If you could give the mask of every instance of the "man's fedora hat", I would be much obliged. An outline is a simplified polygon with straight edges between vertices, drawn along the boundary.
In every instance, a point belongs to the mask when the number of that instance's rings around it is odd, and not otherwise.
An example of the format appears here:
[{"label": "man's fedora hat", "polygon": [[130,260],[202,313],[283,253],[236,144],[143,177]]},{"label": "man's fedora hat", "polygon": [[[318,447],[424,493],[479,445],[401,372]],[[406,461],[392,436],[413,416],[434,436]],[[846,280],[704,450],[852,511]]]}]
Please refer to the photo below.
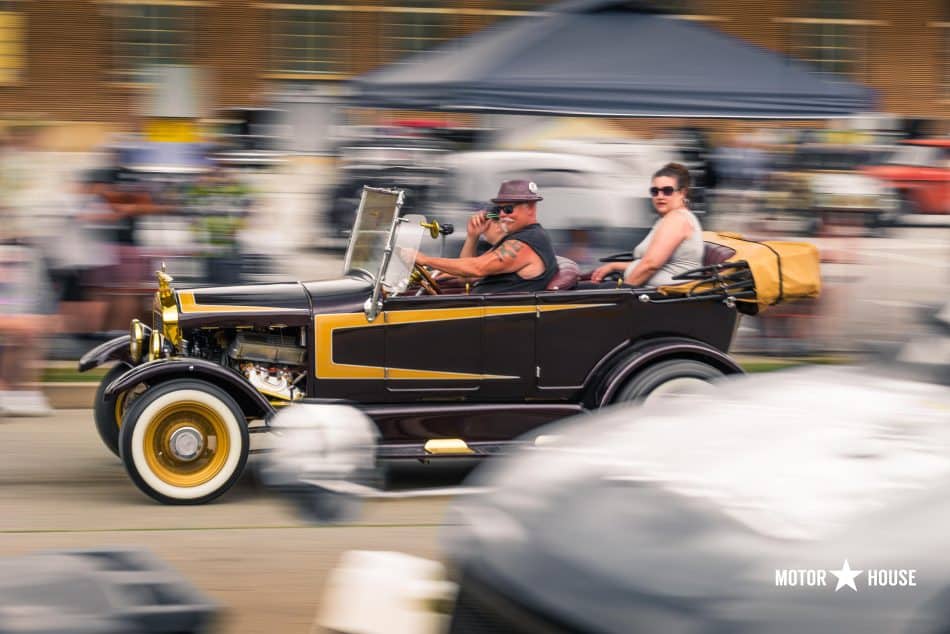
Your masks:
[{"label": "man's fedora hat", "polygon": [[534,182],[525,180],[509,180],[502,183],[499,189],[497,196],[490,201],[493,203],[518,203],[538,201],[543,200],[538,187]]}]

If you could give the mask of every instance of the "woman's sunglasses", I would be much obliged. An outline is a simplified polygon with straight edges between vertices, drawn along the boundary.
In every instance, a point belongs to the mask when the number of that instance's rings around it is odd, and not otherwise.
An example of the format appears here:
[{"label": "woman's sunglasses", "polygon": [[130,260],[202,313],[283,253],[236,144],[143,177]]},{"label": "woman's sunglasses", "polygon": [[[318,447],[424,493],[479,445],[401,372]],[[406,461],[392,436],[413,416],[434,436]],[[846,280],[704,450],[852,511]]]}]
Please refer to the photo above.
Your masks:
[{"label": "woman's sunglasses", "polygon": [[665,196],[672,196],[677,189],[671,186],[659,187],[654,187],[649,188],[650,196],[655,197],[661,193]]}]

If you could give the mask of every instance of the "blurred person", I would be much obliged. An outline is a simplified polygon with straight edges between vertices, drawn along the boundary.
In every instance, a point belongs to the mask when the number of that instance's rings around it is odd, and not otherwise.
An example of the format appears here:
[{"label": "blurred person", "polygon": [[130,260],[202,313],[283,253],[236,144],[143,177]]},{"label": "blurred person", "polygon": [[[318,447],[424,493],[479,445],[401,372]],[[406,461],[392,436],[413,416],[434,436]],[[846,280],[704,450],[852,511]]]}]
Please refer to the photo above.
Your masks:
[{"label": "blurred person", "polygon": [[[427,266],[453,276],[464,278],[479,278],[471,292],[478,293],[532,292],[545,289],[558,270],[555,253],[549,237],[537,220],[537,203],[543,199],[535,183],[524,180],[509,180],[502,183],[496,197],[491,200],[499,216],[497,222],[490,222],[485,213],[483,218],[473,217],[468,223],[466,241],[460,258],[445,258],[416,254],[416,264]],[[478,236],[487,233],[498,240],[490,250],[481,255],[473,255]]]},{"label": "blurred person", "polygon": [[18,243],[10,239],[12,232],[7,232],[7,242],[0,240],[0,415],[13,416],[44,416],[51,412],[43,393],[29,387],[38,381],[43,360],[43,336],[56,326],[55,304],[40,253],[25,243]]},{"label": "blurred person", "polygon": [[82,216],[82,221],[96,225],[98,233],[114,248],[118,263],[104,271],[101,281],[110,294],[106,328],[112,330],[126,330],[130,320],[140,316],[143,311],[144,299],[140,292],[149,279],[151,273],[148,260],[141,255],[137,233],[141,216],[165,212],[165,207],[149,189],[130,172],[120,169],[100,171],[92,177],[97,179],[89,191],[107,204],[103,207],[96,207]]},{"label": "blurred person", "polygon": [[48,255],[50,274],[58,299],[61,332],[81,334],[104,331],[108,303],[101,298],[94,296],[94,289],[100,287],[119,263],[117,247],[113,240],[113,227],[108,221],[114,219],[114,215],[102,193],[102,175],[95,172],[81,179],[74,187],[71,195],[64,200],[62,207],[66,212],[59,234],[47,240],[46,251]]},{"label": "blurred person", "polygon": [[704,246],[701,226],[697,218],[687,207],[690,179],[688,170],[679,163],[668,163],[654,174],[650,191],[654,207],[660,216],[654,224],[647,236],[633,249],[633,262],[611,262],[597,268],[591,276],[591,282],[600,283],[610,273],[622,273],[624,283],[633,286],[655,286],[682,283],[673,279],[676,275],[702,266]]},{"label": "blurred person", "polygon": [[41,220],[49,205],[50,199],[59,183],[51,182],[54,172],[47,156],[38,151],[40,127],[33,125],[21,125],[7,130],[0,145],[0,205],[3,209],[5,230],[8,235],[15,235],[20,240],[27,240],[36,237],[42,224]]}]

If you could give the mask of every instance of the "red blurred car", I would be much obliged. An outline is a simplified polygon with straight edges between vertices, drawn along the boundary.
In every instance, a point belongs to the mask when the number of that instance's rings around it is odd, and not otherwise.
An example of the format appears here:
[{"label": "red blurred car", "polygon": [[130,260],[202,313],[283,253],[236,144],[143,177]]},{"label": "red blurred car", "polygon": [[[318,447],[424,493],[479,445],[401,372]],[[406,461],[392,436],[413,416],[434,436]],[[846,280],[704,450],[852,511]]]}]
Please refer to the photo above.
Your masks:
[{"label": "red blurred car", "polygon": [[950,138],[936,138],[907,141],[883,164],[865,167],[861,170],[869,175],[889,182],[900,194],[905,212],[911,213],[950,214]]}]

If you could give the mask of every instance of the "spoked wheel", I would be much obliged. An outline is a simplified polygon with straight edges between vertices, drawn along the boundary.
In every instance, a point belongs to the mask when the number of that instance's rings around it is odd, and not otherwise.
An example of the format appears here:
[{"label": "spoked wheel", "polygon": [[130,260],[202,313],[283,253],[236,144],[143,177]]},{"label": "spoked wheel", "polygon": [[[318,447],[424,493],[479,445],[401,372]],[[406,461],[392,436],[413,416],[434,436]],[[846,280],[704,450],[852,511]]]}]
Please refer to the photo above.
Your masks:
[{"label": "spoked wheel", "polygon": [[683,359],[672,359],[649,366],[631,378],[617,393],[614,402],[630,402],[637,401],[649,403],[672,396],[699,393],[711,390],[711,382],[725,375],[713,366],[699,361]]},{"label": "spoked wheel", "polygon": [[177,380],[162,384],[146,392],[135,401],[125,416],[120,435],[120,454],[131,479],[144,492],[158,501],[169,504],[200,504],[214,499],[229,489],[242,473],[248,456],[249,440],[246,421],[239,407],[229,395],[216,386],[201,381]]}]

